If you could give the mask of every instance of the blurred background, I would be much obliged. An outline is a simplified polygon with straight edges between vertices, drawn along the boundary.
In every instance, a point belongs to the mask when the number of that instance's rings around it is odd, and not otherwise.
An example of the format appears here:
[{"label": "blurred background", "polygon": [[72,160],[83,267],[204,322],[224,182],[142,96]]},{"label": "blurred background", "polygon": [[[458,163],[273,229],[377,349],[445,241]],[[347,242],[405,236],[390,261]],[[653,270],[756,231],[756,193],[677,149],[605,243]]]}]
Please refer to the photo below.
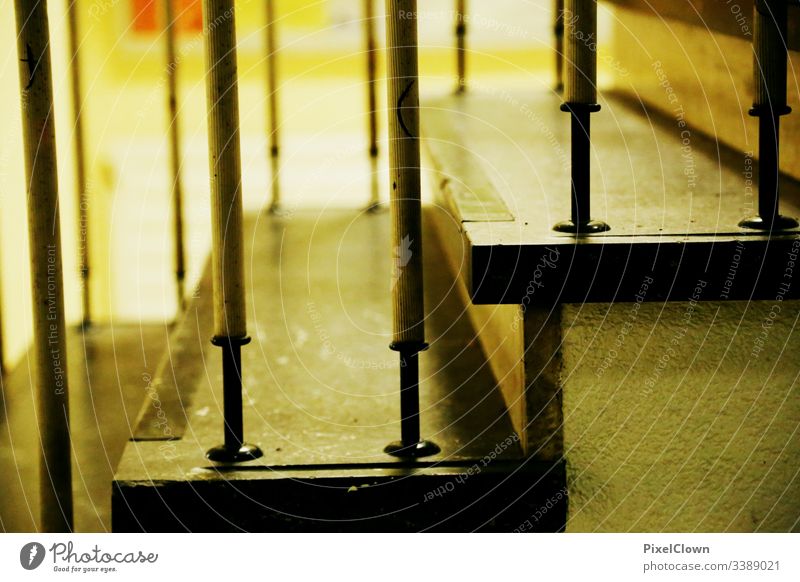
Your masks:
[{"label": "blurred background", "polygon": [[[170,178],[168,171],[167,64],[160,6],[155,0],[77,0],[83,92],[81,104],[86,134],[89,215],[88,236],[78,226],[75,186],[66,9],[68,0],[49,2],[55,96],[67,315],[69,321],[80,321],[79,245],[88,238],[94,322],[159,322],[172,319],[177,309],[171,263]],[[368,198],[369,162],[366,153],[367,102],[362,3],[352,0],[277,0],[276,11],[279,52],[280,119],[283,141],[281,180],[286,206],[360,205]],[[29,345],[31,330],[29,276],[20,111],[13,2],[4,0],[0,12],[0,41],[3,57],[0,67],[0,105],[6,116],[0,141],[0,261],[2,265],[2,307],[7,367],[13,367]],[[506,86],[529,86],[536,89],[552,84],[552,6],[550,0],[497,0],[491,3],[473,2],[470,8],[470,73],[472,82],[492,84],[500,77],[506,78]],[[180,23],[175,61],[179,82],[178,105],[181,124],[189,291],[200,274],[209,248],[209,198],[201,1],[175,0],[175,13]],[[270,174],[267,154],[265,2],[243,0],[237,3],[244,194],[247,209],[260,209],[268,198]],[[420,3],[421,76],[423,94],[452,90],[454,70],[454,3],[448,0],[428,0]],[[377,0],[378,40],[383,45],[383,3]],[[383,55],[379,55],[379,107],[383,108]],[[384,115],[381,110],[381,138],[385,140]]]}]

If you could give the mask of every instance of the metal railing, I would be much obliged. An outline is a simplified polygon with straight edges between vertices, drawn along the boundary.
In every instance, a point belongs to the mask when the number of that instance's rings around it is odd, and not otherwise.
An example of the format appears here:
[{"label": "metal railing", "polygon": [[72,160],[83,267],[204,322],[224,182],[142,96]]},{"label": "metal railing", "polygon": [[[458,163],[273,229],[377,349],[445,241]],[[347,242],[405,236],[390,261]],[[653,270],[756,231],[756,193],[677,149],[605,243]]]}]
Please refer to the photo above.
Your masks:
[{"label": "metal railing", "polygon": [[[38,422],[41,439],[41,526],[44,531],[71,531],[73,523],[66,344],[51,62],[46,1],[14,0],[17,26],[30,241]],[[237,462],[259,458],[261,450],[245,441],[242,414],[242,346],[248,343],[244,278],[236,32],[233,0],[203,0],[205,26],[206,71],[212,210],[212,253],[214,308],[214,344],[222,349],[224,404],[224,443],[208,451],[208,458],[220,462]],[[408,249],[409,258],[393,285],[393,340],[390,346],[400,357],[401,439],[385,447],[388,454],[412,458],[438,453],[438,447],[420,436],[418,354],[426,349],[424,318],[421,211],[417,0],[386,0],[389,182],[393,249]],[[596,46],[584,40],[597,37],[596,0],[575,0],[557,1],[554,21],[557,48],[566,45],[566,56],[557,55],[557,83],[560,87],[562,69],[566,80],[563,110],[572,116],[571,218],[554,228],[578,236],[608,230],[608,224],[591,220],[589,178],[590,114],[597,111]],[[761,159],[759,216],[742,222],[745,227],[769,230],[797,226],[797,222],[779,215],[778,166],[779,116],[786,114],[786,3],[778,0],[759,0],[756,5],[754,50],[756,92],[752,114],[759,117]],[[180,306],[185,301],[185,264],[181,159],[173,12],[167,0],[163,11],[168,63],[168,127],[175,253],[174,266]],[[69,21],[79,232],[88,232],[88,209],[76,12],[71,4]],[[273,171],[271,209],[280,209],[279,170],[279,138],[276,24],[273,0],[266,0],[266,26],[269,154]],[[369,118],[368,147],[373,176],[377,175],[378,145],[375,18],[372,0],[363,0]],[[456,93],[467,92],[466,1],[456,0]],[[84,323],[90,322],[89,248],[87,242],[80,247]],[[374,209],[380,202],[375,184],[367,206]]]}]

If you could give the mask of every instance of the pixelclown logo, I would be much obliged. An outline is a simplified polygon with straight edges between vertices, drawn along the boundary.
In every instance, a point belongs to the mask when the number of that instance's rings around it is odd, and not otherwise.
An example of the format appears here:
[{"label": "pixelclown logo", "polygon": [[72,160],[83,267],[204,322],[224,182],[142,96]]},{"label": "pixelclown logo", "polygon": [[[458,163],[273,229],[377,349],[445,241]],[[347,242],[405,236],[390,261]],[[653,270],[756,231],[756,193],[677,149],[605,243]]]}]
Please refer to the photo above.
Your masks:
[{"label": "pixelclown logo", "polygon": [[42,544],[35,542],[30,542],[23,546],[20,552],[20,562],[23,568],[27,570],[33,570],[39,567],[42,563],[45,557],[46,553],[44,546]]}]

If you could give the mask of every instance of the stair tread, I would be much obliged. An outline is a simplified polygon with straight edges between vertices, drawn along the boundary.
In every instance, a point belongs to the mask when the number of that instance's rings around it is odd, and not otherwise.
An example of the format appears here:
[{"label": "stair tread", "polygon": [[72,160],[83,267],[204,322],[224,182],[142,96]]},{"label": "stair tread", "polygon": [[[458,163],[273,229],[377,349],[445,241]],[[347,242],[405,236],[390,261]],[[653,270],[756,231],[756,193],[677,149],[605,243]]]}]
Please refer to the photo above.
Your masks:
[{"label": "stair tread", "polygon": [[[131,529],[143,519],[149,529],[175,529],[178,523],[140,516],[155,499],[192,522],[192,530],[221,526],[204,508],[224,513],[243,528],[278,527],[276,519],[290,507],[311,513],[301,526],[319,529],[323,516],[345,519],[359,512],[392,506],[403,515],[388,521],[390,529],[420,527],[426,519],[458,510],[422,505],[426,493],[471,472],[471,484],[446,503],[490,498],[505,507],[535,494],[537,504],[543,487],[548,493],[563,486],[564,470],[560,463],[537,463],[524,459],[493,377],[432,233],[426,234],[426,298],[428,351],[421,354],[421,433],[441,446],[441,453],[414,464],[383,454],[383,447],[399,437],[399,357],[388,348],[391,333],[389,215],[343,210],[302,211],[285,217],[266,215],[248,217],[245,231],[249,327],[253,342],[243,349],[245,438],[262,448],[264,457],[238,466],[215,466],[205,459],[205,452],[222,441],[220,349],[210,345],[210,283],[208,272],[170,343],[170,353],[152,386],[157,395],[145,403],[134,440],[127,447],[115,477],[115,529]],[[250,496],[275,495],[279,512],[232,505],[229,487],[233,482]],[[365,493],[356,506],[340,495],[367,485],[394,484],[377,496]],[[507,480],[503,495],[488,495]],[[196,512],[206,517],[185,517]],[[519,518],[513,515],[504,528]]]},{"label": "stair tread", "polygon": [[[592,115],[592,217],[611,224],[608,232],[578,237],[553,231],[552,226],[570,216],[570,116],[559,110],[560,98],[552,92],[521,94],[479,90],[434,101],[422,111],[423,132],[441,205],[450,209],[461,229],[460,239],[448,253],[463,257],[464,274],[473,302],[482,304],[521,303],[524,298],[541,304],[625,301],[635,301],[646,277],[652,277],[645,301],[688,300],[701,278],[714,290],[702,299],[774,299],[787,262],[787,253],[797,249],[800,229],[770,235],[738,227],[738,222],[748,214],[747,203],[757,204],[756,180],[757,163],[681,126],[678,119],[661,117],[617,96],[603,99],[601,112]],[[547,284],[531,295],[529,288],[535,266],[555,248],[561,260],[547,274]],[[787,178],[782,183],[781,213],[800,217],[800,186]],[[732,264],[738,272],[734,286],[728,280]],[[793,288],[790,297],[800,296]]]}]

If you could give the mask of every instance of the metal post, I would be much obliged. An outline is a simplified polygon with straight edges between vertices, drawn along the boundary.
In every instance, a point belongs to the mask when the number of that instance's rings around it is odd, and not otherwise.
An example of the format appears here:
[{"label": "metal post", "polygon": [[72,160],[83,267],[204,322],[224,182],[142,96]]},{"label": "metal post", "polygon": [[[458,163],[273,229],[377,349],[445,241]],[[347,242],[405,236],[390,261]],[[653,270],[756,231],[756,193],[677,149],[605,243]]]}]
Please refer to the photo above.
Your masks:
[{"label": "metal post", "polygon": [[787,50],[786,41],[788,12],[786,0],[757,0],[754,9],[754,35],[753,39],[754,55],[753,65],[754,75],[754,102],[749,114],[759,119],[759,216],[746,218],[739,223],[740,227],[764,230],[778,230],[798,227],[798,222],[794,218],[783,216],[779,214],[780,190],[780,149],[779,145],[780,117],[791,112],[791,108],[787,106]]},{"label": "metal post", "polygon": [[266,19],[267,77],[268,111],[269,125],[268,131],[269,135],[269,152],[272,181],[271,186],[271,197],[270,212],[275,213],[281,211],[280,168],[279,157],[280,149],[279,109],[277,79],[277,48],[275,28],[276,24],[274,6],[275,0],[266,0]]},{"label": "metal post", "polygon": [[185,255],[183,209],[183,194],[181,172],[181,158],[179,117],[177,109],[177,76],[178,62],[175,55],[175,22],[172,4],[172,0],[162,0],[163,4],[164,25],[167,65],[167,91],[169,118],[169,150],[171,174],[172,208],[173,213],[174,269],[179,310],[183,311],[186,305],[185,284]]},{"label": "metal post", "polygon": [[68,396],[66,334],[63,295],[63,280],[58,197],[58,186],[50,45],[46,2],[39,0],[15,0],[16,23],[24,144],[34,329],[33,346],[35,357],[37,393],[36,413],[41,445],[40,470],[41,530],[47,532],[67,532],[73,530],[73,508],[71,484],[71,455]]},{"label": "metal post", "polygon": [[456,22],[455,31],[457,46],[456,57],[457,55],[457,84],[456,93],[462,93],[466,91],[466,35],[467,31],[466,18],[466,0],[456,0]]},{"label": "metal post", "polygon": [[590,156],[591,152],[590,129],[590,113],[600,111],[600,106],[597,102],[596,79],[596,42],[587,42],[597,37],[597,0],[567,0],[563,16],[566,26],[567,41],[566,46],[566,74],[565,101],[560,109],[571,114],[571,154],[571,219],[554,225],[554,230],[574,234],[589,234],[607,231],[610,227],[604,222],[591,219],[590,206]]},{"label": "metal post", "polygon": [[68,22],[68,41],[70,56],[70,67],[71,77],[74,147],[78,221],[79,265],[82,289],[83,326],[88,326],[91,322],[90,255],[88,224],[89,220],[88,213],[89,205],[87,187],[84,136],[84,128],[82,110],[81,68],[79,48],[79,28],[77,0],[68,0],[67,10]]},{"label": "metal post", "polygon": [[391,443],[384,450],[389,454],[402,457],[420,457],[438,453],[440,448],[431,442],[420,440],[418,353],[425,349],[422,242],[419,123],[419,93],[416,0],[387,0],[388,109],[392,231],[394,269],[392,293],[393,305],[393,341],[389,348],[399,352],[401,367],[401,441]]},{"label": "metal post", "polygon": [[564,0],[555,0],[554,5],[554,18],[555,56],[555,71],[556,79],[555,90],[559,93],[563,92],[564,84],[563,78],[564,46]]},{"label": "metal post", "polygon": [[368,144],[371,167],[371,195],[367,210],[374,211],[380,209],[379,188],[377,179],[378,173],[378,161],[379,151],[378,147],[377,92],[376,80],[377,72],[377,47],[375,27],[374,0],[364,0],[364,30],[366,43],[367,83],[368,113],[369,117],[368,128]]},{"label": "metal post", "polygon": [[225,443],[208,451],[207,458],[217,462],[239,462],[258,458],[263,454],[258,447],[244,443],[243,435],[242,400],[242,381],[240,347],[250,341],[247,335],[244,275],[243,212],[241,194],[241,169],[235,21],[233,0],[203,0],[203,11],[206,35],[206,78],[212,209],[212,265],[214,308],[214,337],[211,342],[222,349],[223,374]]}]

